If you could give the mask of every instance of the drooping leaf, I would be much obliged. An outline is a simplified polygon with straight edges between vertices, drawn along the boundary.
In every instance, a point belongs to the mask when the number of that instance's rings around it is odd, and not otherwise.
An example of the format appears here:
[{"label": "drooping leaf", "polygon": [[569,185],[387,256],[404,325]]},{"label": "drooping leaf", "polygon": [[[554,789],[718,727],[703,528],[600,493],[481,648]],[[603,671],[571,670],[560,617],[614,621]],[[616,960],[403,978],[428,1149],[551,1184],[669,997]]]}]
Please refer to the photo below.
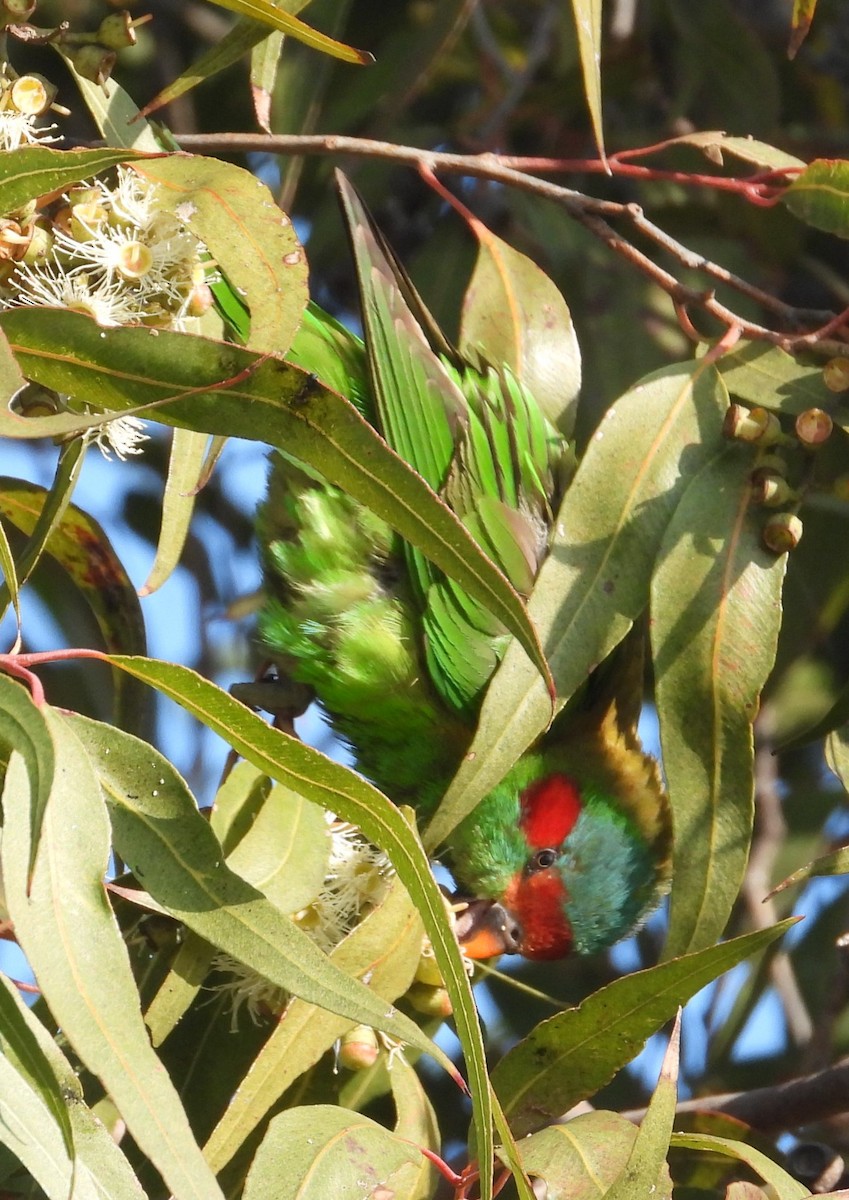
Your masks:
[{"label": "drooping leaf", "polygon": [[88,1068],[102,1079],[134,1138],[180,1200],[221,1200],[221,1193],[195,1142],[177,1095],[148,1041],[124,944],[105,895],[103,883],[110,849],[108,821],[97,781],[85,752],[64,717],[45,709],[45,718],[54,744],[57,768],[42,827],[42,841],[28,896],[26,872],[32,838],[27,779],[21,758],[14,755],[9,765],[3,797],[5,822],[2,843],[2,864],[7,903],[18,938],[59,1026]]},{"label": "drooping leaf", "polygon": [[341,973],[297,926],[222,862],[221,848],[182,779],[167,760],[143,741],[76,715],[68,721],[83,736],[95,771],[108,802],[116,850],[156,901],[195,932],[280,987],[360,1023],[369,1023],[434,1055],[453,1072],[450,1061],[427,1040],[414,1023],[379,1000],[365,986]]},{"label": "drooping leaf", "polygon": [[[68,1110],[63,1096],[61,1083],[54,1072],[42,1044],[42,1039],[35,1030],[37,1026],[44,1037],[47,1032],[25,1006],[13,984],[4,976],[0,974],[0,1055],[20,1077],[36,1092],[48,1114],[46,1125],[56,1125],[67,1159],[71,1159],[74,1153],[73,1138]],[[9,1128],[9,1121],[0,1121],[0,1140]]]},{"label": "drooping leaf", "polygon": [[44,816],[53,784],[55,769],[55,757],[52,738],[45,722],[43,708],[36,706],[24,687],[4,674],[0,674],[0,744],[7,752],[16,751],[21,757],[29,784],[29,824],[32,831],[26,864],[27,880],[31,877],[38,849]]},{"label": "drooping leaf", "polygon": [[154,593],[171,575],[181,558],[195,506],[195,492],[204,464],[209,439],[207,435],[184,429],[174,429],[169,464],[162,502],[162,518],[155,560],[139,594],[145,596]]},{"label": "drooping leaf", "polygon": [[[722,381],[711,367],[698,363],[665,368],[640,381],[610,407],[585,454],[556,517],[551,550],[539,574],[527,608],[539,632],[555,679],[559,706],[566,702],[594,668],[620,641],[647,604],[652,571],[665,528],[690,481],[722,441],[721,428],[727,401]],[[427,832],[426,845],[435,848],[549,725],[550,703],[538,677],[520,647],[511,644],[487,692],[473,743]]]},{"label": "drooping leaf", "polygon": [[[48,491],[22,480],[0,477],[0,512],[7,521],[29,537],[30,542],[19,560],[25,582],[43,551],[60,566],[91,612],[106,649],[115,652],[143,652],[146,645],[145,626],[136,590],[101,526],[83,510],[69,503],[67,492],[78,465],[78,444],[67,447],[69,462],[60,462],[54,486]],[[129,689],[121,673],[115,673],[115,715],[119,724],[137,722],[139,715],[139,692],[135,686]]]},{"label": "drooping leaf", "polygon": [[241,15],[267,24],[315,49],[344,61],[366,66],[375,60],[369,52],[354,49],[319,32],[285,11],[272,0],[212,0],[217,4]]},{"label": "drooping leaf", "polygon": [[[77,71],[71,58],[63,54],[63,58],[85,103],[107,146],[112,147],[123,147],[134,151],[160,154],[164,149],[177,148],[169,143],[168,135],[161,131],[157,134],[149,123],[142,119],[142,115],[126,91],[112,78],[96,83],[84,77]],[[121,161],[129,161],[131,156],[125,155]]]},{"label": "drooping leaf", "polygon": [[709,1153],[718,1153],[740,1161],[757,1173],[770,1186],[778,1200],[803,1200],[811,1194],[807,1187],[800,1183],[757,1148],[744,1142],[705,1134],[687,1133],[672,1133],[671,1146],[700,1150]]},{"label": "drooping leaf", "polygon": [[692,480],[666,530],[652,584],[651,635],[664,767],[672,806],[675,837],[673,891],[666,953],[670,956],[710,945],[721,935],[739,891],[747,863],[754,811],[754,722],[762,688],[773,665],[781,616],[781,592],[787,559],[767,549],[762,542],[763,510],[750,507],[752,456],[750,448],[733,443],[723,446]]},{"label": "drooping leaf", "polygon": [[[142,1189],[126,1158],[110,1133],[85,1104],[77,1075],[46,1028],[25,1004],[11,983],[0,975],[0,1004],[3,1008],[0,1035],[4,1057],[21,1072],[11,1093],[0,1085],[0,1105],[5,1103],[6,1111],[0,1125],[0,1140],[5,1133],[19,1135],[25,1112],[18,1089],[33,1086],[45,1105],[30,1131],[36,1144],[46,1151],[46,1161],[39,1156],[33,1174],[45,1186],[55,1180],[55,1189],[47,1186],[48,1195],[64,1200],[70,1196],[95,1200],[144,1200]],[[65,1157],[56,1142],[56,1131],[51,1127],[50,1112],[57,1120],[60,1131],[67,1125],[66,1150],[72,1148],[73,1156],[72,1171],[55,1170]],[[35,1115],[38,1107],[30,1097],[29,1108]],[[28,1158],[11,1146],[25,1164]]]},{"label": "drooping leaf", "polygon": [[602,111],[602,91],[601,86],[602,0],[571,0],[584,85],[584,92],[591,119],[595,143],[600,157],[604,160],[605,156]]},{"label": "drooping leaf", "polygon": [[503,1118],[490,1093],[481,1029],[468,977],[425,853],[397,808],[383,795],[354,774],[265,722],[225,693],[187,668],[143,659],[117,658],[109,660],[155,687],[197,716],[240,754],[270,776],[361,828],[369,839],[386,851],[414,902],[429,937],[451,1002],[458,1036],[465,1055],[482,1168],[482,1196],[491,1194],[492,1119],[503,1126]]},{"label": "drooping leaf", "polygon": [[[224,1168],[283,1093],[315,1064],[355,1022],[320,1009],[300,999],[293,999],[282,1013],[205,1146],[204,1153],[216,1172]],[[330,954],[331,961],[349,976],[366,980],[375,994],[390,1003],[403,993],[411,982],[422,950],[421,923],[405,889],[397,880],[385,898]]]},{"label": "drooping leaf", "polygon": [[657,1031],[681,1006],[702,987],[780,936],[793,922],[788,921],[621,978],[590,996],[581,1004],[540,1023],[529,1036],[512,1048],[495,1066],[491,1077],[515,1136],[520,1138],[569,1110],[578,1101],[592,1096],[639,1052],[647,1038]]},{"label": "drooping leaf", "polygon": [[471,361],[480,356],[485,362],[508,367],[534,397],[553,426],[567,438],[572,436],[581,380],[580,350],[568,306],[550,278],[532,261],[475,221],[471,227],[479,240],[477,263],[464,297],[459,345],[462,354]]},{"label": "drooping leaf", "polygon": [[788,58],[793,59],[807,36],[812,23],[816,8],[817,0],[794,0],[791,28],[791,34],[788,46]]},{"label": "drooping leaf", "polygon": [[291,1109],[274,1118],[248,1172],[243,1195],[245,1200],[325,1200],[332,1195],[335,1200],[361,1200],[365,1196],[376,1196],[384,1189],[388,1195],[394,1195],[393,1178],[407,1164],[417,1165],[421,1155],[416,1148],[368,1118],[331,1105],[314,1105]]}]

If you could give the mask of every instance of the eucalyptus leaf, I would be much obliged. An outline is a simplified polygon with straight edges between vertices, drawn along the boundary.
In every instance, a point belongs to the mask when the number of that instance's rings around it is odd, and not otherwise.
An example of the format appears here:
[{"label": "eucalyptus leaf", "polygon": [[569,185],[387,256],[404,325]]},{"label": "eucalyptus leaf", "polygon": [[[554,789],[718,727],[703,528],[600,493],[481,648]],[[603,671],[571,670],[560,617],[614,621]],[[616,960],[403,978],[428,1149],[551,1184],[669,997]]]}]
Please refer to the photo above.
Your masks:
[{"label": "eucalyptus leaf", "polygon": [[793,924],[792,919],[616,980],[587,998],[582,1004],[543,1021],[496,1064],[491,1077],[515,1136],[519,1138],[556,1118],[579,1101],[593,1095],[640,1051],[646,1039],[658,1030],[698,990],[752,954],[766,947]]},{"label": "eucalyptus leaf", "polygon": [[56,752],[56,774],[43,820],[41,845],[29,889],[26,872],[32,838],[27,778],[21,758],[15,754],[9,765],[3,797],[5,821],[0,849],[7,905],[20,942],[54,1016],[86,1067],[102,1079],[134,1138],[179,1200],[220,1200],[221,1193],[195,1142],[179,1098],[151,1047],[143,1023],[126,950],[102,887],[110,849],[108,821],[97,781],[85,751],[64,718],[47,709],[44,714]]}]

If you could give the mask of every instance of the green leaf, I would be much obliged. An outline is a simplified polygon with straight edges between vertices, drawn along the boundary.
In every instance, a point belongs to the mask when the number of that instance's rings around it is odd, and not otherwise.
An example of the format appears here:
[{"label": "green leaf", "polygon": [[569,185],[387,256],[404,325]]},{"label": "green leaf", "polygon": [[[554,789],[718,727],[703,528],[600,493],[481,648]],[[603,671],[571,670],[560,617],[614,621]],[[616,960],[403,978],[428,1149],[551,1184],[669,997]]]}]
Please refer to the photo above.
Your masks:
[{"label": "green leaf", "polygon": [[[334,1043],[357,1023],[323,1010],[302,1000],[294,998],[281,1015],[203,1149],[214,1170],[220,1172],[287,1089],[321,1059]],[[350,977],[366,980],[375,994],[390,1002],[405,992],[413,978],[421,953],[422,931],[420,920],[405,888],[396,880],[384,900],[330,953],[330,960]]]},{"label": "green leaf", "polygon": [[[520,1142],[523,1165],[530,1174],[544,1180],[546,1185],[545,1200],[598,1200],[616,1180],[626,1166],[637,1138],[637,1130],[628,1120],[617,1113],[600,1110],[578,1116],[567,1122],[543,1129]],[[671,1186],[667,1177],[652,1195],[652,1200],[670,1200]],[[629,1197],[648,1196],[648,1192],[631,1192]]]},{"label": "green leaf", "polygon": [[[210,49],[192,61],[190,66],[155,95],[140,111],[145,115],[154,112],[184,95],[200,84],[213,77],[239,61],[255,46],[269,36],[267,28],[254,20],[240,18]],[[296,11],[305,6],[308,0],[296,0],[284,3],[280,0],[280,7]]]},{"label": "green leaf", "polygon": [[[697,363],[666,368],[643,379],[611,405],[589,445],[556,519],[552,548],[540,572],[527,608],[538,631],[557,686],[558,707],[567,701],[594,668],[616,646],[646,606],[654,562],[668,522],[691,479],[722,442],[721,426],[727,401],[722,380],[709,365]],[[544,732],[550,721],[550,703],[539,676],[516,644],[510,646],[485,696],[475,739],[426,834],[426,846],[433,848],[446,839],[458,822],[499,782],[521,754]]]},{"label": "green leaf", "polygon": [[[53,487],[48,491],[22,480],[0,477],[0,514],[30,539],[19,559],[21,583],[27,579],[43,551],[61,567],[88,607],[107,650],[115,652],[143,653],[146,645],[145,627],[137,593],[123,566],[101,526],[83,510],[69,503],[69,490],[78,465],[80,444],[66,446],[67,462],[62,456]],[[137,722],[140,710],[138,688],[128,688],[126,678],[115,672],[115,717],[120,724]]]},{"label": "green leaf", "polygon": [[494,1068],[491,1077],[515,1136],[519,1138],[550,1121],[599,1090],[640,1051],[647,1038],[657,1031],[677,1010],[701,988],[777,938],[795,922],[791,920],[618,979],[587,998],[579,1007],[570,1009],[540,1023],[527,1038],[511,1049]]},{"label": "green leaf", "polygon": [[169,578],[181,559],[195,505],[197,486],[205,464],[206,451],[209,441],[208,435],[185,429],[174,429],[167,476],[162,501],[162,518],[155,560],[147,579],[138,593],[142,596],[152,594]]},{"label": "green leaf", "polygon": [[706,1134],[686,1133],[673,1133],[670,1146],[699,1150],[731,1157],[747,1165],[774,1189],[776,1200],[803,1200],[811,1195],[810,1191],[754,1146],[738,1141]]},{"label": "green leaf", "polygon": [[385,1190],[388,1195],[395,1195],[394,1176],[408,1164],[417,1165],[421,1155],[416,1148],[368,1118],[331,1105],[316,1105],[291,1109],[274,1118],[248,1172],[243,1193],[244,1200],[329,1200],[361,1200]]},{"label": "green leaf", "polygon": [[227,857],[227,865],[235,873],[258,889],[283,913],[294,914],[314,900],[326,876],[330,846],[328,826],[322,809],[284,786],[275,783],[257,813],[252,826]]},{"label": "green leaf", "polygon": [[0,674],[0,746],[21,756],[29,783],[28,796],[30,805],[28,819],[32,832],[26,863],[27,881],[31,878],[38,850],[42,826],[55,774],[55,758],[52,738],[45,722],[43,707],[37,707],[24,687],[4,674]]},{"label": "green leaf", "polygon": [[778,347],[761,342],[741,341],[718,359],[716,365],[730,394],[752,405],[758,405],[794,416],[812,407],[820,407],[836,416],[839,405],[834,394],[825,385],[822,365],[803,364]]},{"label": "green leaf", "polygon": [[[441,1136],[435,1112],[427,1093],[415,1069],[401,1056],[396,1056],[388,1073],[396,1114],[395,1135],[420,1148],[428,1149],[436,1155],[441,1147]],[[395,1193],[407,1200],[432,1200],[437,1184],[436,1168],[426,1156],[421,1155],[418,1164],[411,1163],[399,1171],[394,1180]]]},{"label": "green leaf", "polygon": [[691,145],[701,150],[710,161],[717,165],[723,165],[723,152],[750,164],[768,170],[793,170],[806,167],[805,161],[789,154],[785,151],[748,136],[744,137],[728,135],[722,131],[698,131],[668,140],[664,145]]},{"label": "green leaf", "polygon": [[673,878],[684,882],[673,889],[666,955],[671,956],[713,944],[722,933],[738,894],[747,863],[754,811],[754,722],[762,688],[773,665],[781,619],[781,594],[787,558],[766,549],[762,541],[763,510],[750,507],[752,449],[728,442],[691,482],[665,532],[652,585],[651,636],[664,768],[672,807],[675,838]]},{"label": "green leaf", "polygon": [[666,1158],[676,1112],[678,1073],[679,1069],[681,1013],[679,1009],[662,1064],[658,1082],[645,1115],[641,1123],[628,1160],[619,1175],[605,1194],[605,1200],[630,1200],[637,1196],[653,1196],[671,1194]]},{"label": "green leaf", "polygon": [[186,930],[168,973],[145,1011],[144,1018],[154,1047],[161,1045],[186,1013],[197,996],[210,970],[216,951],[208,942],[194,934],[190,930]]},{"label": "green leaf", "polygon": [[794,0],[792,19],[792,30],[787,52],[788,58],[793,59],[807,36],[815,13],[817,0]]},{"label": "green leaf", "polygon": [[88,1068],[97,1075],[113,1098],[135,1141],[156,1167],[178,1200],[220,1200],[221,1193],[197,1146],[177,1094],[150,1045],[142,1019],[126,949],[105,896],[103,884],[110,848],[108,820],[98,785],[86,753],[64,718],[48,709],[44,713],[54,744],[57,768],[43,823],[41,846],[27,896],[26,864],[30,859],[32,838],[27,779],[20,756],[14,755],[8,768],[3,798],[5,821],[1,850],[7,904],[19,940],[57,1023]]},{"label": "green leaf", "polygon": [[580,351],[569,308],[555,285],[534,262],[491,233],[482,223],[474,221],[471,226],[479,241],[478,259],[463,302],[459,349],[470,362],[478,358],[497,366],[505,365],[529,390],[553,426],[567,438],[572,437],[581,383]]},{"label": "green leaf", "polygon": [[273,0],[212,0],[216,4],[239,14],[267,24],[315,49],[344,61],[361,65],[367,65],[375,61],[369,52],[357,50],[326,36],[308,26],[293,16],[284,12]]},{"label": "green leaf", "polygon": [[[61,54],[104,140],[109,147],[121,147],[139,152],[162,153],[163,146],[152,127],[142,119],[138,109],[129,96],[114,79],[110,78],[102,83],[96,83],[83,77],[77,72],[71,59],[67,55]],[[130,156],[125,156],[121,161],[129,161]]]},{"label": "green leaf", "polygon": [[[14,1098],[0,1123],[0,1138],[15,1127],[19,1132],[24,1113],[19,1103],[18,1087],[30,1088],[31,1084],[62,1127],[68,1125],[66,1147],[73,1146],[74,1160],[68,1173],[54,1170],[64,1157],[51,1124],[50,1111],[44,1111],[38,1116],[36,1126],[30,1130],[34,1142],[45,1144],[50,1162],[37,1161],[36,1178],[57,1177],[55,1195],[61,1200],[91,1196],[93,1200],[144,1200],[141,1188],[129,1164],[111,1134],[84,1103],[80,1083],[73,1069],[46,1028],[23,1002],[14,986],[0,975],[0,1005],[3,1009],[0,1033],[4,1056],[22,1072],[15,1084]],[[32,1055],[10,1053],[12,1043],[20,1051],[21,1022],[25,1027],[22,1036],[31,1041]],[[0,1086],[0,1106],[4,1106],[3,1095],[6,1089]],[[22,1070],[24,1056],[28,1065]],[[30,1102],[33,1113],[38,1108]],[[56,1093],[53,1100],[47,1091]]]},{"label": "green leaf", "polygon": [[94,150],[55,150],[42,145],[26,145],[10,151],[0,151],[0,212],[10,213],[26,204],[29,200],[62,191],[72,185],[88,179],[120,163],[135,161],[145,155],[124,149],[105,148]]},{"label": "green leaf", "polygon": [[252,49],[250,78],[255,117],[260,128],[270,134],[271,104],[277,78],[284,41],[284,35],[278,31],[273,31]]},{"label": "green leaf", "polygon": [[221,847],[181,778],[168,760],[140,739],[80,716],[68,718],[84,739],[109,807],[116,850],[151,896],[190,929],[280,987],[326,1009],[379,1028],[432,1054],[451,1072],[450,1060],[427,1039],[410,1019],[390,1008],[363,985],[340,972],[296,924],[222,862]]},{"label": "green leaf", "polygon": [[298,327],[307,301],[307,260],[288,216],[278,207],[268,188],[243,168],[216,159],[190,155],[177,155],[146,162],[136,167],[141,175],[157,186],[161,205],[175,213],[206,246],[217,266],[250,310],[251,322],[248,346],[257,352],[282,353],[287,350]]},{"label": "green leaf", "polygon": [[602,22],[602,0],[571,0],[583,77],[585,95],[591,119],[596,146],[601,160],[605,158],[602,112],[601,65]]},{"label": "green leaf", "polygon": [[74,1160],[64,1142],[61,1129],[52,1110],[41,1093],[10,1059],[0,1053],[0,1142],[10,1150],[51,1200],[68,1200],[77,1176],[79,1187],[74,1189],[73,1195],[95,1200],[96,1194],[88,1179],[76,1169]]},{"label": "green leaf", "polygon": [[[374,511],[499,619],[526,647],[540,673],[547,677],[547,668],[535,630],[521,600],[453,514],[345,400],[296,367],[227,344],[185,334],[135,328],[107,330],[81,314],[53,310],[17,309],[0,314],[0,321],[27,376],[106,409],[126,412],[157,404],[157,418],[178,427],[263,441],[281,448],[311,466]],[[67,428],[68,417],[28,419],[0,410],[0,435],[28,437]]]},{"label": "green leaf", "polygon": [[844,238],[849,237],[849,161],[818,159],[811,163],[791,184],[782,194],[781,200],[797,217],[809,225]]},{"label": "green leaf", "polygon": [[[3,523],[0,521],[0,571],[3,577],[3,592],[0,592],[0,597],[7,594],[14,611],[16,631],[16,641],[20,640],[21,633],[20,588],[14,558]],[[5,603],[0,603],[0,615],[4,615],[7,607]]]},{"label": "green leaf", "polygon": [[[0,1055],[38,1095],[49,1114],[47,1125],[56,1125],[67,1156],[73,1156],[74,1151],[71,1125],[60,1082],[42,1048],[40,1034],[47,1036],[46,1031],[22,1001],[15,986],[4,975],[0,975]],[[0,1139],[8,1125],[5,1120],[0,1120]]]},{"label": "green leaf", "polygon": [[821,856],[795,871],[772,889],[771,895],[781,892],[789,887],[812,877],[841,875],[849,873],[849,848],[843,847],[831,853]]},{"label": "green leaf", "polygon": [[398,809],[388,799],[361,778],[265,722],[214,685],[184,667],[144,659],[116,658],[109,660],[152,685],[198,717],[245,758],[270,776],[361,828],[369,839],[386,851],[420,914],[451,1000],[456,1028],[466,1061],[483,1172],[482,1195],[488,1195],[487,1165],[492,1159],[492,1104],[480,1025],[463,960],[446,914],[443,897],[433,878],[426,855]]}]

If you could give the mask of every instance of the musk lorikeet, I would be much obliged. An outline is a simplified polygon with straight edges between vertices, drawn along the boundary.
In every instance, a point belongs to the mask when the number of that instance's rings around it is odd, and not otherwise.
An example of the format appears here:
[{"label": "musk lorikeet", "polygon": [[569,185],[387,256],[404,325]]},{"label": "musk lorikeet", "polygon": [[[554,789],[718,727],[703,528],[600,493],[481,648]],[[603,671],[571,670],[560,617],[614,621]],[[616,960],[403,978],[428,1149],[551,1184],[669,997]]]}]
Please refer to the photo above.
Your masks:
[{"label": "musk lorikeet", "polygon": [[[397,803],[411,803],[424,818],[433,812],[471,741],[481,698],[504,652],[508,635],[489,613],[367,509],[303,465],[274,453],[268,498],[258,520],[268,591],[259,627],[261,641],[285,678],[305,686],[319,699],[335,731],[352,747],[359,770]],[[460,933],[468,953],[480,957],[508,951],[543,960],[604,949],[628,933],[655,904],[668,879],[669,808],[654,760],[643,752],[636,735],[638,704],[626,706],[602,685],[600,699],[585,696],[579,713],[569,708],[455,831],[445,854],[462,894],[473,900]],[[349,184],[340,180],[358,271],[366,344],[315,308],[309,308],[289,357],[351,400],[389,443],[437,492],[521,594],[527,597],[548,547],[549,530],[574,467],[573,450],[520,380],[499,362],[461,362],[443,340]]]}]

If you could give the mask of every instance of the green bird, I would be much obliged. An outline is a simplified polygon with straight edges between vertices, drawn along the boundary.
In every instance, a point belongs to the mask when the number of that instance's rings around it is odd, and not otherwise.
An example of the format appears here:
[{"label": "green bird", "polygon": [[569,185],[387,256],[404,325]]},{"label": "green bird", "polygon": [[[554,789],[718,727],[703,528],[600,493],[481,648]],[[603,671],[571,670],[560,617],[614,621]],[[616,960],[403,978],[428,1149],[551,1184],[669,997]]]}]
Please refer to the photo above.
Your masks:
[{"label": "green bird", "polygon": [[[318,699],[334,731],[354,752],[357,769],[397,803],[411,803],[424,819],[432,814],[470,745],[482,697],[510,639],[490,613],[364,506],[305,466],[278,452],[273,455],[268,496],[257,521],[266,579],[266,598],[259,622],[259,638],[281,675]],[[655,761],[642,750],[635,730],[639,703],[623,700],[620,685],[589,689],[578,712],[571,706],[455,830],[444,854],[462,896],[471,901],[458,926],[465,951],[476,958],[512,951],[539,960],[604,950],[632,930],[657,902],[669,879],[668,804]],[[288,357],[352,401],[395,451],[427,481],[520,594],[527,597],[547,552],[553,520],[575,466],[572,448],[519,379],[502,363],[460,361],[438,332],[350,185],[340,180],[357,266],[366,345],[311,305]]]}]

